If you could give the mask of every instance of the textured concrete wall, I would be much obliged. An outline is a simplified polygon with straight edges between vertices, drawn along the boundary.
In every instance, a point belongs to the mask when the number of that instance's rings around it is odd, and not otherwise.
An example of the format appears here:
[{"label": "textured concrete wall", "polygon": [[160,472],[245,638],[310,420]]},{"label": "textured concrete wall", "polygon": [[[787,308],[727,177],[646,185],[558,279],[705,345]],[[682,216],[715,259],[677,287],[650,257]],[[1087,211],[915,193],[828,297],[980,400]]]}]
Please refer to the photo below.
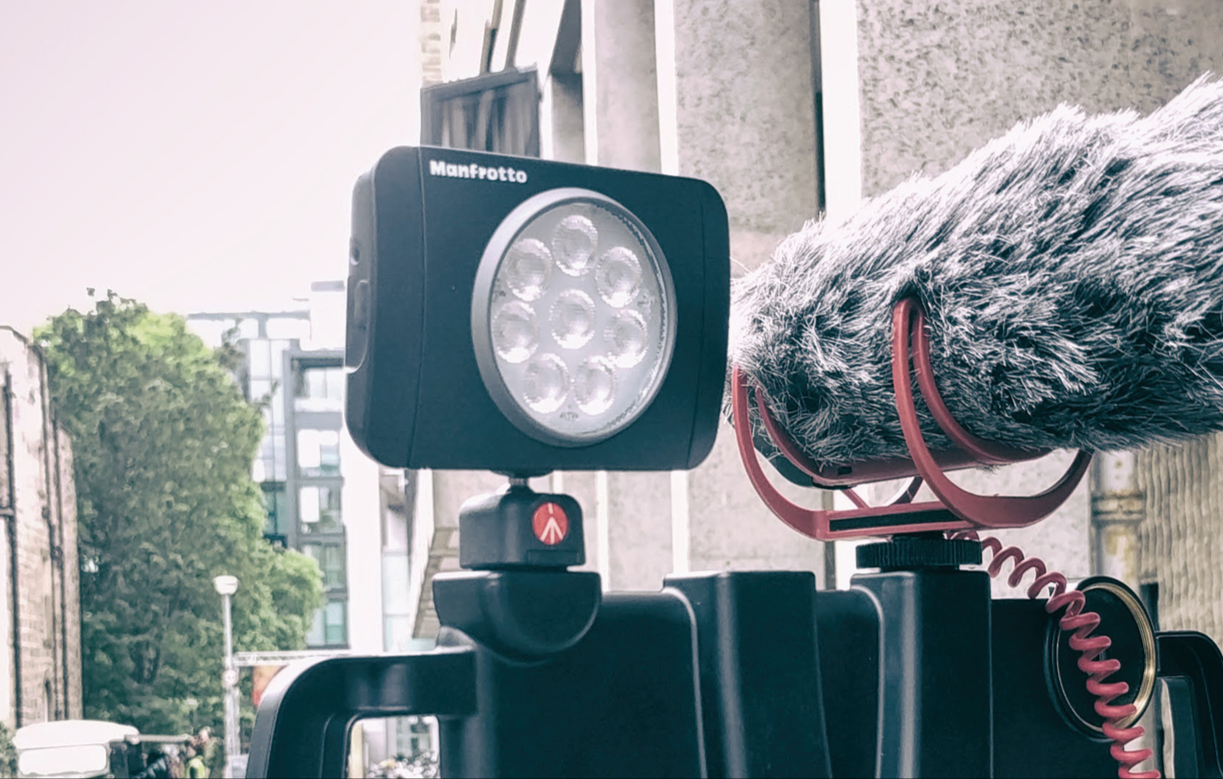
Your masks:
[{"label": "textured concrete wall", "polygon": [[[730,0],[673,0],[672,7],[674,44],[673,74],[659,55],[660,78],[674,77],[674,127],[663,126],[662,133],[675,133],[676,173],[708,180],[721,194],[728,209],[733,272],[737,275],[766,261],[779,241],[817,215],[818,201],[812,14],[810,3]],[[788,529],[766,509],[747,480],[730,427],[723,424],[710,459],[687,477],[689,569],[781,569],[823,571],[823,546]]]},{"label": "textured concrete wall", "polygon": [[[581,4],[581,56],[586,164],[654,172],[660,171],[659,113],[655,45],[655,21],[653,0],[632,0],[610,3],[587,0]],[[588,516],[595,513],[594,522],[587,522],[586,533],[606,539],[606,550],[602,550],[607,588],[618,590],[657,590],[664,576],[672,570],[670,476],[665,473],[608,473],[594,477],[605,485],[605,491],[597,487],[595,504],[586,504]]]},{"label": "textured concrete wall", "polygon": [[587,0],[582,5],[582,47],[583,105],[585,110],[586,162],[603,166],[646,171],[660,171],[658,101],[654,30],[654,0],[619,0],[610,3]]},{"label": "textured concrete wall", "polygon": [[744,268],[753,268],[768,258],[779,241],[817,215],[815,115],[810,4],[803,2],[767,2],[763,0],[674,0],[675,66],[680,174],[705,179],[714,185],[725,199],[730,218],[732,258]]},{"label": "textured concrete wall", "polygon": [[551,149],[543,154],[546,158],[567,162],[580,163],[585,161],[585,147],[583,120],[582,79],[580,74],[551,73],[541,86],[548,104],[540,109],[546,114],[540,121],[548,123],[548,113],[551,118]]},{"label": "textured concrete wall", "polygon": [[1206,632],[1217,642],[1223,642],[1223,443],[1217,435],[1179,447],[1161,447],[1137,454],[1139,484],[1145,494],[1146,520],[1139,526],[1140,560],[1144,580],[1157,582],[1159,586],[1159,619],[1161,629],[1191,629]]},{"label": "textured concrete wall", "polygon": [[864,195],[884,192],[914,172],[936,174],[1024,118],[1047,111],[1062,102],[1078,103],[1091,112],[1131,107],[1146,113],[1164,102],[1205,70],[1219,69],[1223,37],[1223,4],[1213,0],[1032,0],[1023,4],[998,0],[942,0],[937,3],[915,3],[904,0],[857,0],[859,19],[859,74],[861,91]]},{"label": "textured concrete wall", "polygon": [[[575,570],[600,572],[600,556],[605,552],[603,536],[606,530],[606,517],[600,515],[599,483],[600,475],[594,472],[555,472],[544,481],[547,490],[556,493],[568,494],[577,500],[583,511],[583,526],[586,562]],[[604,588],[607,589],[607,582],[603,581]]]},{"label": "textured concrete wall", "polygon": [[[914,173],[939,174],[977,147],[1024,119],[1068,101],[1095,112],[1130,108],[1149,113],[1206,70],[1223,71],[1223,3],[1213,0],[1040,0],[1018,3],[989,0],[942,0],[937,3],[913,3],[906,0],[855,0],[858,14],[858,67],[861,114],[862,194],[881,194]],[[1142,530],[1145,578],[1160,581],[1164,624],[1186,626],[1205,620],[1217,632],[1219,580],[1205,575],[1220,568],[1223,557],[1198,558],[1198,552],[1218,543],[1203,512],[1214,494],[1205,467],[1189,468],[1189,462],[1201,462],[1212,440],[1176,453],[1164,450],[1139,460],[1151,515]],[[1030,529],[1006,534],[1006,538],[1074,577],[1090,574],[1091,510],[1087,484],[1054,517]],[[1035,465],[1014,467],[993,476],[961,476],[966,485],[984,492],[1028,494],[1052,483],[1064,466],[1065,456]]]},{"label": "textured concrete wall", "polygon": [[606,474],[607,484],[606,502],[607,542],[607,588],[614,590],[657,590],[661,588],[663,577],[673,570],[671,481],[669,473],[622,473],[610,472]]},{"label": "textured concrete wall", "polygon": [[[824,582],[825,569],[824,544],[797,533],[772,514],[759,498],[748,480],[736,446],[733,429],[723,422],[719,428],[717,441],[709,459],[689,475],[689,570],[800,570],[816,572],[818,582]],[[794,487],[765,463],[766,474],[782,493],[798,505],[810,508],[822,507],[828,493]]]}]

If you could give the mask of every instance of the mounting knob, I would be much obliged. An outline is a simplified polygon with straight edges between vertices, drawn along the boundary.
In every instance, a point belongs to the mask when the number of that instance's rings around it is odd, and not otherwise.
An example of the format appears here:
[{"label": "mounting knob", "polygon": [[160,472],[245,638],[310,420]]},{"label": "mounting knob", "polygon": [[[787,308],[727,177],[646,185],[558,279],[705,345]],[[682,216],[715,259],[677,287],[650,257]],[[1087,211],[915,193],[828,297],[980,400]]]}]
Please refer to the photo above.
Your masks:
[{"label": "mounting knob", "polygon": [[950,540],[937,535],[896,536],[890,541],[860,545],[856,550],[857,564],[859,568],[878,568],[884,571],[940,567],[954,568],[959,566],[980,564],[982,560],[981,543],[969,540]]}]

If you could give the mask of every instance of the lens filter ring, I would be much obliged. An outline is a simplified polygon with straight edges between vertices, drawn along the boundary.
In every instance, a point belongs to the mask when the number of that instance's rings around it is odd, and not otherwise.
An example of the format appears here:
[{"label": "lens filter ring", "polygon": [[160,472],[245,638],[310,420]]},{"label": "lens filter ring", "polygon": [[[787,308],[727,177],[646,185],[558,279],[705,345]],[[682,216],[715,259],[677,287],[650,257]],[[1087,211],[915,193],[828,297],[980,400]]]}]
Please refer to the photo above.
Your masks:
[{"label": "lens filter ring", "polygon": [[[1125,681],[1129,691],[1111,700],[1110,706],[1134,705],[1135,712],[1116,724],[1121,728],[1130,727],[1141,718],[1153,699],[1157,670],[1155,628],[1140,597],[1123,583],[1115,579],[1101,576],[1085,579],[1076,587],[1085,597],[1083,612],[1093,612],[1100,616],[1100,624],[1091,632],[1091,636],[1107,636],[1112,643],[1097,659],[1117,659],[1121,668],[1103,680],[1105,684]],[[1090,737],[1103,740],[1104,718],[1094,709],[1099,697],[1087,691],[1088,675],[1077,665],[1083,654],[1070,648],[1069,641],[1074,632],[1061,629],[1058,614],[1051,619],[1047,653],[1048,677],[1051,694],[1064,718],[1077,729]]]}]

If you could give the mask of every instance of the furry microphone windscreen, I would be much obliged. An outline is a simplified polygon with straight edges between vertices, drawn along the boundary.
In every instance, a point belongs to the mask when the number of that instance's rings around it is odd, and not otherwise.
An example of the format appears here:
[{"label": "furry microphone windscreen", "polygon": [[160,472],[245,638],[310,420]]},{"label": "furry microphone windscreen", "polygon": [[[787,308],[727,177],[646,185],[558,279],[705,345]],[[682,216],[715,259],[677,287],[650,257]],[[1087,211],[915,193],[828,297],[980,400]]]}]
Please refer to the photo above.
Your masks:
[{"label": "furry microphone windscreen", "polygon": [[[732,292],[730,360],[764,389],[771,412],[802,449],[820,465],[907,455],[891,382],[891,317],[894,304],[908,295],[918,298],[927,312],[933,374],[947,407],[966,430],[983,439],[1024,448],[1130,449],[1223,430],[1223,83],[1207,75],[1148,117],[1129,111],[1093,116],[1068,105],[1019,125],[936,178],[914,177],[838,222],[813,222],[781,243],[770,262],[735,282]],[[951,446],[918,400],[924,434],[931,449]]]}]

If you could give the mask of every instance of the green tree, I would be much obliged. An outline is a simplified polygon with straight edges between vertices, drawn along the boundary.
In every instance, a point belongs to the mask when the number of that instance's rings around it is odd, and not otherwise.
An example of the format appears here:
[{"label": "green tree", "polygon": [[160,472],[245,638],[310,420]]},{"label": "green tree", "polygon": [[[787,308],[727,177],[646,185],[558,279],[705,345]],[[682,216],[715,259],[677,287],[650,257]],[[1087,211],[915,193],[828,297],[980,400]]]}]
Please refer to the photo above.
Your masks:
[{"label": "green tree", "polygon": [[13,732],[5,723],[0,722],[0,776],[15,776],[17,771],[17,757],[15,748],[12,742]]},{"label": "green tree", "polygon": [[86,314],[70,309],[36,332],[47,358],[52,396],[62,424],[72,437],[78,507],[85,716],[131,724],[145,732],[184,732],[207,724],[217,732],[223,711],[221,677],[223,650],[221,603],[211,579],[224,572],[241,580],[233,605],[235,645],[238,651],[302,648],[312,614],[323,602],[321,576],[316,562],[300,553],[275,549],[261,537],[267,513],[250,472],[263,432],[260,410],[246,400],[225,366],[226,351],[208,349],[179,316],[151,313],[146,306],[110,294]]}]

